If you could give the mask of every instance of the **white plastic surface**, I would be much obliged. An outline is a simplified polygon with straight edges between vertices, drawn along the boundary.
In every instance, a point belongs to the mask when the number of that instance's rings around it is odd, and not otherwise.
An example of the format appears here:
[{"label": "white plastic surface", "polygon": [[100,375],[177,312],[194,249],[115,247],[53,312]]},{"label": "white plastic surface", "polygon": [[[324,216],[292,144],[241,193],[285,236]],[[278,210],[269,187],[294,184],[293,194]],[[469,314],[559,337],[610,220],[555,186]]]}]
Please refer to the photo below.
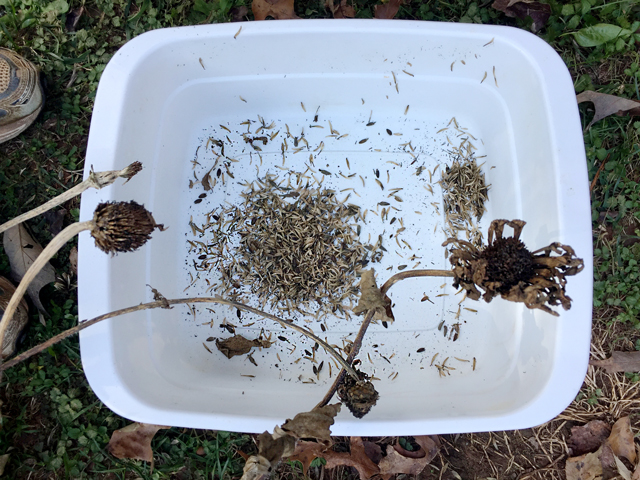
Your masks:
[{"label": "white plastic surface", "polygon": [[[375,382],[381,398],[369,415],[358,421],[344,407],[331,431],[337,435],[398,435],[448,433],[526,428],[545,422],[561,412],[577,394],[587,368],[591,326],[592,284],[592,244],[587,172],[580,123],[571,78],[561,58],[543,41],[519,29],[478,25],[372,20],[246,22],[236,39],[239,23],[152,31],[129,42],[113,58],[101,77],[92,120],[85,171],[119,169],[138,159],[146,168],[129,182],[82,194],[81,221],[90,219],[96,204],[106,200],[135,200],[144,204],[168,230],[157,232],[141,251],[109,257],[95,248],[89,234],[81,233],[79,256],[79,307],[82,320],[152,299],[148,283],[170,299],[205,293],[205,283],[189,289],[188,220],[237,197],[239,187],[213,190],[201,205],[193,205],[203,187],[188,188],[194,159],[206,165],[205,139],[221,133],[219,125],[234,126],[258,115],[297,131],[304,125],[308,142],[317,145],[330,131],[308,128],[318,105],[321,124],[327,120],[350,140],[326,139],[319,168],[341,173],[359,172],[367,182],[366,189],[333,175],[326,185],[338,189],[353,187],[362,197],[349,200],[371,210],[384,198],[373,178],[376,167],[386,188],[403,187],[401,209],[412,254],[390,242],[381,266],[375,265],[379,285],[391,274],[385,268],[406,263],[393,250],[424,257],[420,268],[449,268],[442,251],[442,219],[430,202],[443,203],[439,187],[430,195],[412,173],[419,164],[430,170],[446,161],[447,137],[437,133],[454,117],[474,135],[491,188],[482,230],[495,218],[525,219],[523,240],[532,250],[556,241],[573,246],[585,263],[585,271],[569,280],[568,290],[574,306],[556,317],[498,299],[489,304],[465,300],[461,314],[462,328],[458,342],[447,341],[436,328],[442,319],[452,325],[460,297],[445,279],[412,279],[391,289],[397,321],[388,328],[372,324],[362,349],[363,369],[382,380]],[[200,307],[194,320],[185,306],[133,314],[107,321],[80,332],[82,361],[90,385],[101,400],[116,413],[133,420],[155,424],[249,432],[266,431],[316,404],[331,382],[326,365],[316,385],[299,381],[313,376],[311,365],[282,342],[254,354],[257,368],[243,356],[229,360],[214,348],[210,354],[202,345],[206,338],[229,336],[217,326],[226,318],[239,325],[234,311],[213,305],[216,315]],[[237,331],[253,339],[264,328],[299,343],[298,350],[312,345],[257,318],[246,317],[257,324]],[[433,355],[477,360],[477,367],[451,360],[452,375],[442,379],[430,364]],[[359,326],[354,319],[349,323],[329,321],[328,342],[336,343]],[[283,173],[272,167],[281,159],[278,140],[264,152],[263,173]],[[244,155],[235,180],[253,180],[257,172]],[[410,141],[418,151],[418,165],[397,145]],[[365,127],[371,112],[376,125]],[[436,303],[420,302],[425,293]],[[399,93],[395,89],[391,71],[396,74]],[[388,136],[387,128],[404,136]],[[308,324],[319,334],[319,324]],[[317,358],[329,360],[320,350]],[[215,327],[202,324],[213,319]]]}]

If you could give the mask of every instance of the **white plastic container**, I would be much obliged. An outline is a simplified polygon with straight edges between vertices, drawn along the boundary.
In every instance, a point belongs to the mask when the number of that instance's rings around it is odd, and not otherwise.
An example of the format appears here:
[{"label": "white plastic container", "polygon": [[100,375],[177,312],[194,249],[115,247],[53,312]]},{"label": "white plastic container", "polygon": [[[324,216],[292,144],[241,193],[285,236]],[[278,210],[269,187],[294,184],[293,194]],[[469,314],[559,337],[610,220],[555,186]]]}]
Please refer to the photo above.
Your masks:
[{"label": "white plastic container", "polygon": [[[478,25],[376,20],[304,20],[248,23],[228,24],[151,31],[129,42],[112,58],[100,81],[91,126],[85,171],[119,169],[136,160],[146,168],[130,182],[82,194],[81,220],[88,220],[99,201],[132,199],[144,204],[168,230],[157,232],[141,251],[109,257],[96,249],[87,233],[80,236],[79,267],[80,318],[84,319],[153,299],[147,283],[171,299],[205,293],[206,284],[184,291],[189,284],[188,221],[238,194],[233,188],[210,193],[201,205],[193,205],[203,186],[189,187],[195,160],[206,165],[206,138],[222,134],[219,125],[231,126],[258,117],[297,129],[303,128],[311,144],[329,135],[327,120],[349,138],[342,143],[326,138],[320,169],[360,173],[367,182],[350,201],[372,210],[382,197],[374,178],[375,168],[386,187],[405,187],[401,209],[413,253],[424,258],[419,268],[450,268],[443,254],[442,218],[431,203],[443,202],[439,186],[431,196],[409,172],[422,163],[428,171],[447,161],[447,132],[436,133],[454,118],[474,136],[490,190],[481,227],[485,234],[491,218],[525,219],[523,240],[533,250],[557,241],[573,246],[585,263],[585,271],[570,279],[567,291],[574,305],[556,317],[496,298],[492,303],[464,301],[461,313],[462,331],[457,342],[445,339],[437,327],[442,320],[452,325],[459,301],[449,279],[412,279],[391,289],[396,322],[388,328],[372,324],[361,352],[363,370],[378,377],[379,402],[367,416],[357,421],[344,407],[332,429],[333,434],[366,436],[450,433],[528,428],[553,418],[571,402],[582,384],[588,361],[592,297],[592,243],[587,171],[580,123],[571,78],[561,58],[542,40],[519,29]],[[207,337],[229,337],[218,325],[225,318],[239,326],[235,311],[212,305],[215,314],[199,307],[195,320],[185,306],[141,312],[100,323],[80,333],[82,361],[90,385],[101,400],[116,413],[135,421],[186,427],[251,432],[268,430],[316,404],[331,383],[326,365],[315,385],[300,381],[314,376],[308,361],[294,362],[310,344],[256,316],[254,325],[236,332],[254,339],[262,328],[298,342],[298,353],[283,341],[254,354],[256,367],[245,356],[226,359],[210,342],[211,354],[203,346]],[[408,257],[410,252],[391,243],[381,265],[375,265],[379,285],[404,262],[392,249]],[[327,340],[337,344],[359,324],[331,321]],[[444,379],[430,363],[434,353],[457,369]],[[257,174],[254,165],[236,170],[236,180],[253,180]],[[398,145],[411,140],[421,163],[411,166],[412,158]],[[280,157],[279,140],[263,151],[268,171],[270,158]],[[317,109],[324,130],[308,128]],[[476,359],[476,370],[453,358]],[[426,293],[434,303],[419,301]],[[404,136],[388,136],[386,129]],[[319,325],[309,324],[319,334]]]}]

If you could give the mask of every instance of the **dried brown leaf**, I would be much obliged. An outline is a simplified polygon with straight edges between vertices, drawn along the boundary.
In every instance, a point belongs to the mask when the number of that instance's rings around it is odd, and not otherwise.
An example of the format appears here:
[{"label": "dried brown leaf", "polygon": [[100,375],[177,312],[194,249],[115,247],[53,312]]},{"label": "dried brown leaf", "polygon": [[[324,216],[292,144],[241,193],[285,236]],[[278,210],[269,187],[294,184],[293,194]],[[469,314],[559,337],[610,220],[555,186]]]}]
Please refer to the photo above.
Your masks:
[{"label": "dried brown leaf", "polygon": [[611,430],[611,433],[607,441],[615,455],[619,457],[625,458],[635,465],[636,457],[636,453],[633,434],[631,430],[630,421],[628,416],[625,416],[616,421]]},{"label": "dried brown leaf", "polygon": [[[17,341],[23,329],[29,320],[28,309],[28,305],[23,297],[19,303],[17,308],[6,330],[1,351],[3,358],[9,357],[15,352]],[[0,319],[15,292],[16,288],[10,281],[5,278],[0,276]]]},{"label": "dried brown leaf", "polygon": [[614,461],[615,459],[616,466],[618,473],[622,476],[624,480],[631,480],[632,478],[632,473],[617,456],[614,456]]},{"label": "dried brown leaf", "polygon": [[311,463],[316,457],[324,457],[324,453],[327,447],[316,442],[304,441],[299,441],[296,445],[294,452],[289,458],[289,460],[302,462],[304,476],[306,476]]},{"label": "dried brown leaf", "polygon": [[397,13],[401,4],[402,4],[402,0],[389,0],[388,2],[380,5],[376,5],[374,9],[374,18],[381,19],[393,19]]},{"label": "dried brown leaf", "polygon": [[234,7],[230,10],[231,20],[233,22],[237,22],[244,21],[246,16],[248,15],[248,8],[243,5],[238,7]]},{"label": "dried brown leaf", "polygon": [[235,335],[224,340],[216,339],[216,346],[227,358],[231,359],[233,356],[246,354],[250,352],[253,347],[263,347],[267,348],[271,345],[269,343],[258,339],[252,340],[247,339],[241,335]]},{"label": "dried brown leaf", "polygon": [[61,232],[63,227],[65,216],[68,210],[62,208],[55,210],[49,210],[43,214],[43,216],[47,224],[47,228],[53,237],[54,236]]},{"label": "dried brown leaf", "polygon": [[374,269],[370,269],[362,272],[359,286],[361,294],[358,304],[352,311],[357,315],[365,313],[371,309],[375,310],[374,320],[393,322],[394,318],[391,309],[391,301],[387,296],[382,294],[376,283]]},{"label": "dried brown leaf", "polygon": [[531,28],[532,32],[538,32],[547,22],[551,14],[551,6],[545,3],[533,0],[495,0],[491,7],[504,13],[508,16],[514,18],[525,19],[530,16],[533,21]]},{"label": "dried brown leaf", "polygon": [[[296,415],[293,420],[287,420],[282,427],[276,426],[273,434],[265,432],[257,437],[258,448],[258,454],[247,458],[243,471],[242,480],[259,480],[268,478],[274,466],[283,458],[302,461],[305,472],[314,457],[325,448],[322,444],[313,442],[297,442],[296,439],[305,438],[316,438],[330,445],[331,443],[329,426],[333,423],[333,419],[340,409],[340,404],[327,406],[304,413]],[[317,449],[311,446],[312,443],[318,446]],[[298,448],[298,444],[303,444]]]},{"label": "dried brown leaf", "polygon": [[110,453],[115,457],[121,459],[135,459],[153,462],[153,452],[151,448],[151,441],[159,429],[168,429],[171,427],[139,423],[133,423],[119,430],[114,431],[107,446]]},{"label": "dried brown leaf", "polygon": [[297,439],[302,439],[307,440],[312,439],[317,441],[326,446],[332,445],[330,427],[334,422],[334,418],[340,410],[340,404],[335,404],[313,409],[312,411],[298,414],[292,420],[288,419],[280,428]]},{"label": "dried brown leaf", "polygon": [[255,20],[264,20],[268,17],[271,17],[275,19],[293,19],[298,18],[294,10],[294,0],[253,0],[251,9],[254,15]]},{"label": "dried brown leaf", "polygon": [[577,456],[596,451],[609,436],[611,432],[611,428],[606,422],[599,420],[593,420],[582,426],[571,427],[571,435],[567,443],[573,455]]},{"label": "dried brown leaf", "polygon": [[258,449],[258,454],[267,460],[272,465],[276,463],[282,458],[288,457],[294,453],[295,443],[295,439],[282,430],[278,427],[276,427],[273,435],[266,431],[257,437]]},{"label": "dried brown leaf", "polygon": [[367,480],[380,472],[379,468],[366,454],[364,447],[363,442],[361,437],[350,437],[350,453],[342,452],[338,453],[328,449],[323,455],[326,461],[325,468],[334,468],[338,466],[350,466],[355,468],[359,473],[361,480]]},{"label": "dried brown leaf", "polygon": [[[19,282],[23,277],[28,269],[43,250],[40,244],[33,239],[26,230],[24,226],[20,224],[5,231],[3,240],[5,252],[8,256],[11,268],[11,276],[14,281]],[[55,270],[48,262],[43,269],[36,276],[27,289],[27,293],[38,310],[44,314],[46,311],[40,300],[39,295],[40,290],[46,285],[55,281]]]},{"label": "dried brown leaf", "polygon": [[325,6],[332,14],[334,18],[355,18],[355,10],[353,6],[347,5],[347,0],[341,0],[338,5],[334,4],[333,0],[325,0]]},{"label": "dried brown leaf", "polygon": [[593,91],[586,91],[577,95],[577,103],[590,102],[594,103],[595,112],[594,117],[587,126],[587,130],[596,122],[615,113],[617,116],[632,115],[630,116],[640,115],[640,102],[633,100]]},{"label": "dried brown leaf", "polygon": [[390,445],[387,446],[387,455],[379,463],[380,473],[383,478],[387,478],[391,475],[400,474],[419,475],[438,453],[438,447],[432,438],[428,436],[413,437],[421,448],[419,452],[420,456],[418,457],[415,452],[408,452],[410,456],[405,455],[398,449]]},{"label": "dried brown leaf", "polygon": [[10,456],[10,454],[3,454],[5,455],[0,455],[0,476],[2,476],[5,468]]},{"label": "dried brown leaf", "polygon": [[599,449],[595,452],[567,459],[565,467],[566,479],[569,480],[601,480],[603,472],[600,456],[602,449]]},{"label": "dried brown leaf", "polygon": [[604,360],[590,360],[590,365],[603,368],[609,373],[626,372],[640,372],[640,351],[632,352],[626,352],[614,351],[611,357]]},{"label": "dried brown leaf", "polygon": [[78,258],[78,251],[76,246],[75,246],[71,248],[69,255],[70,271],[71,269],[72,274],[77,276]]}]

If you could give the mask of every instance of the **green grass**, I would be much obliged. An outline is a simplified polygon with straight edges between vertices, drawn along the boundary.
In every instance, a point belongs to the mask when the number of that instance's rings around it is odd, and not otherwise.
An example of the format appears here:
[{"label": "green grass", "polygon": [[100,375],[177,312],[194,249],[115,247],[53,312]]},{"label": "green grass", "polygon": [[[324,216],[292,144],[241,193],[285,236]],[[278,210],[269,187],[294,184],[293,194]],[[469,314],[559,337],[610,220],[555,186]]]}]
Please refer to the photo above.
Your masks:
[{"label": "green grass", "polygon": [[[86,0],[0,0],[0,46],[16,49],[39,66],[47,80],[47,103],[43,114],[33,127],[16,139],[0,146],[0,223],[77,184],[81,176],[93,101],[100,76],[110,58],[126,41],[146,31],[164,27],[229,21],[241,6],[250,7],[250,0]],[[181,429],[161,430],[152,443],[157,456],[153,473],[148,463],[116,460],[104,450],[112,431],[129,423],[104,407],[89,388],[82,371],[77,339],[69,339],[27,362],[6,372],[0,390],[4,416],[0,437],[0,454],[12,454],[4,477],[13,479],[76,478],[102,479],[239,478],[244,463],[237,450],[250,451],[253,447],[248,435]],[[599,322],[626,324],[632,341],[640,340],[640,281],[640,118],[609,117],[585,132],[585,143],[591,180],[606,160],[592,193],[595,254],[594,302]],[[594,90],[640,100],[640,37],[629,36],[609,40],[596,47],[581,47],[575,43],[573,33],[604,22],[625,29],[639,28],[640,8],[635,0],[612,1],[590,0],[568,3],[550,0],[552,15],[540,35],[560,53],[573,74],[576,91]],[[402,4],[398,17],[406,19],[512,25],[528,30],[532,21],[512,19],[491,7],[492,1],[432,0]],[[60,291],[48,286],[41,295],[52,317],[43,326],[34,315],[22,349],[30,347],[77,323],[76,293],[72,285],[63,286]],[[303,18],[330,18],[323,1],[296,1],[296,13]],[[27,223],[35,238],[44,245],[52,238],[45,217],[40,217]],[[70,244],[51,261],[58,275],[73,279],[68,260]],[[353,0],[358,18],[373,17],[375,0]],[[66,224],[78,218],[78,200],[66,204]],[[9,263],[0,246],[0,275],[8,276]],[[581,105],[585,127],[591,115],[589,103]],[[78,10],[83,9],[75,29],[66,28]],[[582,395],[597,403],[598,392],[584,391]],[[292,470],[286,475],[301,476],[300,470]]]}]

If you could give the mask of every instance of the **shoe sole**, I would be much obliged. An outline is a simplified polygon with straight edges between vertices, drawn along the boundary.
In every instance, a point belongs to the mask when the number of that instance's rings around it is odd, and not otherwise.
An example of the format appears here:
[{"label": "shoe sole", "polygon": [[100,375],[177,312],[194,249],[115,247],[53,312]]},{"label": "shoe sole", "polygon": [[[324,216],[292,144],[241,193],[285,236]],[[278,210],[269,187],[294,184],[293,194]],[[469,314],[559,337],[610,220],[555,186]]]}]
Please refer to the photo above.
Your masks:
[{"label": "shoe sole", "polygon": [[14,138],[20,134],[30,126],[36,119],[42,110],[44,104],[44,100],[39,107],[33,112],[25,117],[18,120],[6,126],[0,127],[0,144]]}]

